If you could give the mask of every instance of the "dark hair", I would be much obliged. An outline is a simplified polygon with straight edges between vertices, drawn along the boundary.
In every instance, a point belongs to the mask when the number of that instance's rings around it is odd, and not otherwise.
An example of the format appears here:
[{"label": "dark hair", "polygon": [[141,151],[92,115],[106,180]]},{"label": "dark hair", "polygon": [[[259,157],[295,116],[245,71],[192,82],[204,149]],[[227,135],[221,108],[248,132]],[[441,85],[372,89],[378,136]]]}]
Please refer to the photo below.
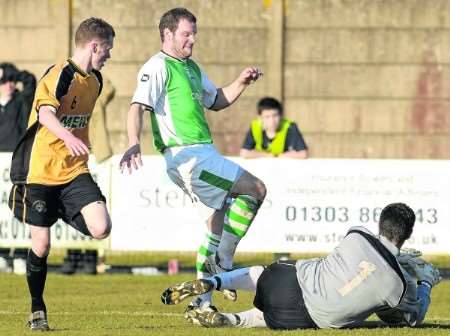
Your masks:
[{"label": "dark hair", "polygon": [[2,77],[0,79],[0,84],[3,84],[10,81],[13,82],[17,82],[17,78],[19,73],[18,69],[11,63],[6,62],[0,64],[0,67],[3,71]]},{"label": "dark hair", "polygon": [[279,116],[283,115],[283,107],[281,103],[276,99],[271,97],[264,97],[257,104],[258,113],[260,116],[263,110],[271,109],[275,109],[279,111]]},{"label": "dark hair", "polygon": [[380,216],[379,227],[379,234],[385,237],[389,240],[395,244],[402,244],[411,236],[416,217],[414,211],[410,207],[403,203],[394,203],[386,206],[382,211]]},{"label": "dark hair", "polygon": [[83,46],[88,42],[95,38],[105,39],[106,40],[112,37],[113,39],[115,36],[115,32],[112,26],[101,18],[91,17],[81,22],[76,31],[75,36],[75,46]]},{"label": "dark hair", "polygon": [[196,18],[189,10],[185,8],[180,7],[178,8],[174,8],[164,13],[160,20],[159,27],[161,41],[164,41],[164,31],[167,27],[172,33],[178,28],[178,24],[181,19],[185,19],[192,23],[196,23]]}]

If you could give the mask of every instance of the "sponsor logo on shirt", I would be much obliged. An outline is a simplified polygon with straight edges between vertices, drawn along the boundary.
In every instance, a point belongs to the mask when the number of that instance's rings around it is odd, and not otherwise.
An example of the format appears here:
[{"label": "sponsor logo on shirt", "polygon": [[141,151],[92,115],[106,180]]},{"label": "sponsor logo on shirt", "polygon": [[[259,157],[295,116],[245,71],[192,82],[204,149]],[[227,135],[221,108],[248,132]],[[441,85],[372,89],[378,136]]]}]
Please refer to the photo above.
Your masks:
[{"label": "sponsor logo on shirt", "polygon": [[365,261],[361,261],[359,265],[358,265],[360,269],[361,269],[359,273],[357,274],[348,282],[341,288],[338,291],[343,297],[347,295],[357,287],[370,276],[373,272],[377,270],[377,268],[375,264]]},{"label": "sponsor logo on shirt", "polygon": [[193,91],[192,93],[192,97],[193,99],[198,101],[201,105],[203,98],[203,96],[201,92],[199,92]]},{"label": "sponsor logo on shirt", "polygon": [[84,128],[87,126],[90,116],[91,115],[64,115],[60,120],[60,121],[64,128],[72,128],[79,129]]}]

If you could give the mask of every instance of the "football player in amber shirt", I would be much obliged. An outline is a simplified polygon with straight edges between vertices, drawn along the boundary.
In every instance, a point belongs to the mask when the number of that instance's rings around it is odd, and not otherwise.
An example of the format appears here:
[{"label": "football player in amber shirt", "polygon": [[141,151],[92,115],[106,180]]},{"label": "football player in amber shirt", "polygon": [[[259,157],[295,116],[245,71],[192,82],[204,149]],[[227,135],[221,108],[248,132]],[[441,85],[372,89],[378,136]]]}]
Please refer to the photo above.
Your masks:
[{"label": "football player in amber shirt", "polygon": [[28,129],[14,151],[11,169],[11,178],[13,185],[10,195],[9,205],[17,219],[30,225],[32,245],[27,258],[27,280],[31,298],[31,314],[28,323],[31,330],[49,330],[46,307],[43,298],[43,294],[47,270],[47,257],[50,247],[50,227],[60,218],[85,235],[98,239],[104,239],[109,235],[111,228],[111,221],[106,207],[105,198],[89,172],[87,163],[89,151],[88,126],[89,120],[96,101],[102,89],[102,78],[99,71],[110,57],[115,32],[111,25],[99,18],[89,18],[82,22],[77,29],[75,36],[75,50],[73,56],[68,60],[52,66],[48,69],[38,84],[28,125]]}]

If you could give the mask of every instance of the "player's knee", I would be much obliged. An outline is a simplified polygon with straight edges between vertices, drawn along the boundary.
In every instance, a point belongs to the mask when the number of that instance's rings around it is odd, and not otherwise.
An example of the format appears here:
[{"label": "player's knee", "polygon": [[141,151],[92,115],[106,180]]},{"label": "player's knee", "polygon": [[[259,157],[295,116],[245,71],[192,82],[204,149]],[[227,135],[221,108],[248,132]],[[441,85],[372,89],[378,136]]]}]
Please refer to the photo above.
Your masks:
[{"label": "player's knee", "polygon": [[103,239],[107,238],[110,234],[112,225],[111,224],[111,220],[110,222],[109,218],[101,222],[97,222],[96,225],[90,226],[89,229],[90,232],[92,237],[96,239]]},{"label": "player's knee", "polygon": [[254,184],[254,188],[255,196],[258,200],[262,202],[265,199],[267,191],[265,184],[260,180],[258,179],[257,178]]},{"label": "player's knee", "polygon": [[107,238],[110,234],[111,233],[112,225],[111,220],[108,218],[103,234],[103,238]]},{"label": "player's knee", "polygon": [[46,257],[49,253],[51,245],[49,241],[47,241],[41,240],[43,241],[33,241],[32,244],[32,249],[35,255],[41,258]]},{"label": "player's knee", "polygon": [[261,203],[263,202],[266,196],[267,190],[265,184],[260,180],[256,178],[253,178],[247,189],[245,194],[253,197],[259,201]]}]

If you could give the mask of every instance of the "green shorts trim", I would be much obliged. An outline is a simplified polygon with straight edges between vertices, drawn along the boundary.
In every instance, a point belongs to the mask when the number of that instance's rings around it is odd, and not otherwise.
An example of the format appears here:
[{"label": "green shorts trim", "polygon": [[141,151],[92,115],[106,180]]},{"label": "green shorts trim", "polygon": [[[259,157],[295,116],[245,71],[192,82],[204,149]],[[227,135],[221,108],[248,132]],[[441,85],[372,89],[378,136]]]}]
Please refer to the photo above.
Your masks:
[{"label": "green shorts trim", "polygon": [[202,170],[201,175],[200,173],[199,179],[209,184],[226,191],[230,191],[233,185],[233,182],[231,181],[216,175],[205,170]]}]

